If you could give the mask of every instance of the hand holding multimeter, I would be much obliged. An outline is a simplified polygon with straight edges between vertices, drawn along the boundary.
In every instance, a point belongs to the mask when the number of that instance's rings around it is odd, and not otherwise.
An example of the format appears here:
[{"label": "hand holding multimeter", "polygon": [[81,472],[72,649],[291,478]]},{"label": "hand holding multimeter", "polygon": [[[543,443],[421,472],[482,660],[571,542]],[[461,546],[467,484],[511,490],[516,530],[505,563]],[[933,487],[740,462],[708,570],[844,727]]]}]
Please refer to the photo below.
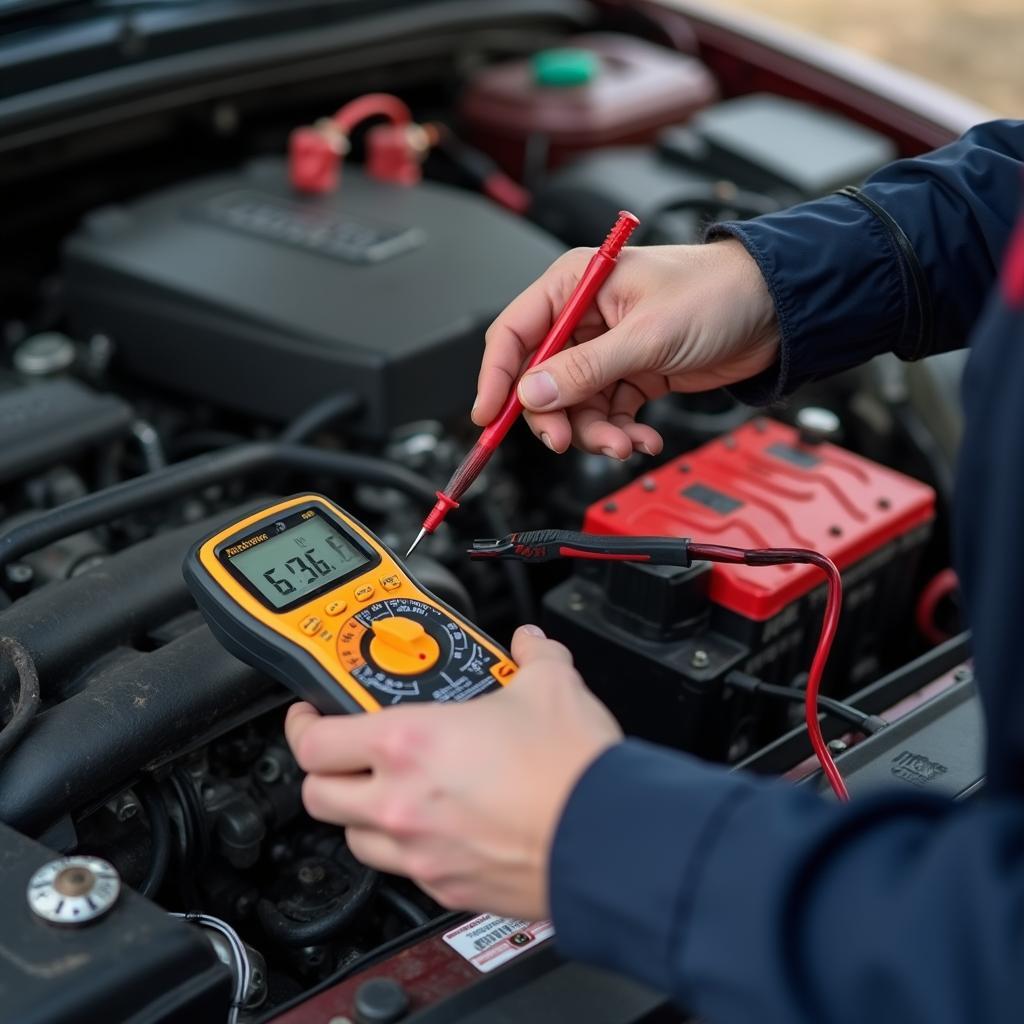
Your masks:
[{"label": "hand holding multimeter", "polygon": [[268,506],[224,527],[192,548],[184,564],[185,580],[215,635],[236,656],[281,682],[324,713],[369,711],[408,702],[459,702],[499,688],[513,677],[517,666],[500,646],[421,586],[371,532],[323,496],[305,493]]}]

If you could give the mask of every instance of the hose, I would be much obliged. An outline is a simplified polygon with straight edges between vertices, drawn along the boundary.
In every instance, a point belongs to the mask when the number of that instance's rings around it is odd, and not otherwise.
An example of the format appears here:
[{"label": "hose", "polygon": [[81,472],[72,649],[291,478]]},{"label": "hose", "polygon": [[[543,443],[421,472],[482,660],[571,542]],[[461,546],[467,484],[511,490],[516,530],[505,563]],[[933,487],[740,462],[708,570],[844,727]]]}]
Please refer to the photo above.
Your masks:
[{"label": "hose", "polygon": [[374,893],[379,876],[373,869],[363,868],[355,886],[342,896],[336,906],[326,913],[312,920],[300,921],[286,916],[275,903],[268,899],[261,899],[257,907],[258,919],[270,938],[288,946],[300,947],[327,942],[347,927],[362,911]]},{"label": "hose", "polygon": [[155,785],[149,784],[139,788],[138,793],[139,800],[146,814],[150,832],[151,857],[147,872],[137,889],[141,896],[153,898],[159,890],[165,878],[170,859],[171,847],[171,836],[168,813],[164,802]]},{"label": "hose", "polygon": [[31,726],[41,703],[39,676],[33,659],[28,650],[18,641],[11,637],[2,637],[0,641],[0,652],[13,663],[18,676],[19,692],[11,716],[0,732],[0,759],[16,747]]},{"label": "hose", "polygon": [[380,891],[381,898],[394,912],[403,918],[411,927],[421,927],[431,920],[430,915],[409,898],[391,885],[384,885]]},{"label": "hose", "polygon": [[349,418],[360,408],[361,402],[358,396],[350,392],[341,392],[327,396],[292,420],[280,434],[278,440],[283,443],[298,443],[306,441],[309,437],[335,420]]},{"label": "hose", "polygon": [[74,533],[94,527],[118,517],[160,504],[217,483],[269,469],[293,469],[394,488],[427,505],[435,501],[435,488],[428,480],[402,466],[373,457],[345,452],[328,452],[305,446],[274,442],[255,442],[194,457],[156,472],[131,479],[57,507],[0,534],[0,568],[27,553]]}]

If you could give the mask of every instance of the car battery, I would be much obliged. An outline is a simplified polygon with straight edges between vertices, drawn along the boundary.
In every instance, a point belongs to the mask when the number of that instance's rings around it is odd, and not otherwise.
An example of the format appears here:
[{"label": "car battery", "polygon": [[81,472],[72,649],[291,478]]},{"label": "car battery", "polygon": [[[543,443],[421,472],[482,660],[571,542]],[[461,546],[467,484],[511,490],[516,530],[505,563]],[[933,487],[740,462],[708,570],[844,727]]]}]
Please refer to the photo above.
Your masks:
[{"label": "car battery", "polygon": [[[822,691],[841,696],[873,679],[906,649],[906,616],[917,559],[930,533],[936,495],[927,485],[831,444],[802,439],[799,430],[759,417],[739,429],[663,465],[589,507],[583,527],[590,533],[644,536],[672,536],[745,548],[781,547],[814,549],[830,557],[843,573],[844,599],[840,626]],[[583,675],[628,731],[721,760],[742,753],[743,745],[785,723],[783,709],[726,691],[722,680],[734,668],[775,684],[800,685],[818,638],[825,597],[823,574],[811,565],[758,566],[697,564],[687,569],[592,561],[545,598],[545,625],[553,636],[571,646]]]}]

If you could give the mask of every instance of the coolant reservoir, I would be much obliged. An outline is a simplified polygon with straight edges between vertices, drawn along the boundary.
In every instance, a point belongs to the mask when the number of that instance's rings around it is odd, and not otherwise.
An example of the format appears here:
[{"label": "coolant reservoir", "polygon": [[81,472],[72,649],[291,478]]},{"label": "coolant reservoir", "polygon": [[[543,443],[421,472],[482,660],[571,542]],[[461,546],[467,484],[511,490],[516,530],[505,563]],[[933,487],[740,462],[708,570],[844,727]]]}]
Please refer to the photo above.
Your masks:
[{"label": "coolant reservoir", "polygon": [[491,154],[509,173],[528,180],[577,154],[597,147],[649,141],[665,126],[682,122],[718,97],[716,84],[708,69],[696,59],[627,35],[607,33],[576,36],[563,48],[538,52],[530,58],[500,63],[484,69],[471,80],[462,98],[461,112],[476,144]]}]

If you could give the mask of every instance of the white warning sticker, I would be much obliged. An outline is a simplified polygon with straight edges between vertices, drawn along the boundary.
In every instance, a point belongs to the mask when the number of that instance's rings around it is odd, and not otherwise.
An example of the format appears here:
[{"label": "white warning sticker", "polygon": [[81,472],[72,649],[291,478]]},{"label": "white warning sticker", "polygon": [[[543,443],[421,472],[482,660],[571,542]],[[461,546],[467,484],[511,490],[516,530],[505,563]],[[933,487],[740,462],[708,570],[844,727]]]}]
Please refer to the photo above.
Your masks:
[{"label": "white warning sticker", "polygon": [[478,970],[487,973],[554,935],[554,929],[550,921],[530,922],[526,920],[508,919],[485,914],[470,920],[443,935],[444,941]]}]

